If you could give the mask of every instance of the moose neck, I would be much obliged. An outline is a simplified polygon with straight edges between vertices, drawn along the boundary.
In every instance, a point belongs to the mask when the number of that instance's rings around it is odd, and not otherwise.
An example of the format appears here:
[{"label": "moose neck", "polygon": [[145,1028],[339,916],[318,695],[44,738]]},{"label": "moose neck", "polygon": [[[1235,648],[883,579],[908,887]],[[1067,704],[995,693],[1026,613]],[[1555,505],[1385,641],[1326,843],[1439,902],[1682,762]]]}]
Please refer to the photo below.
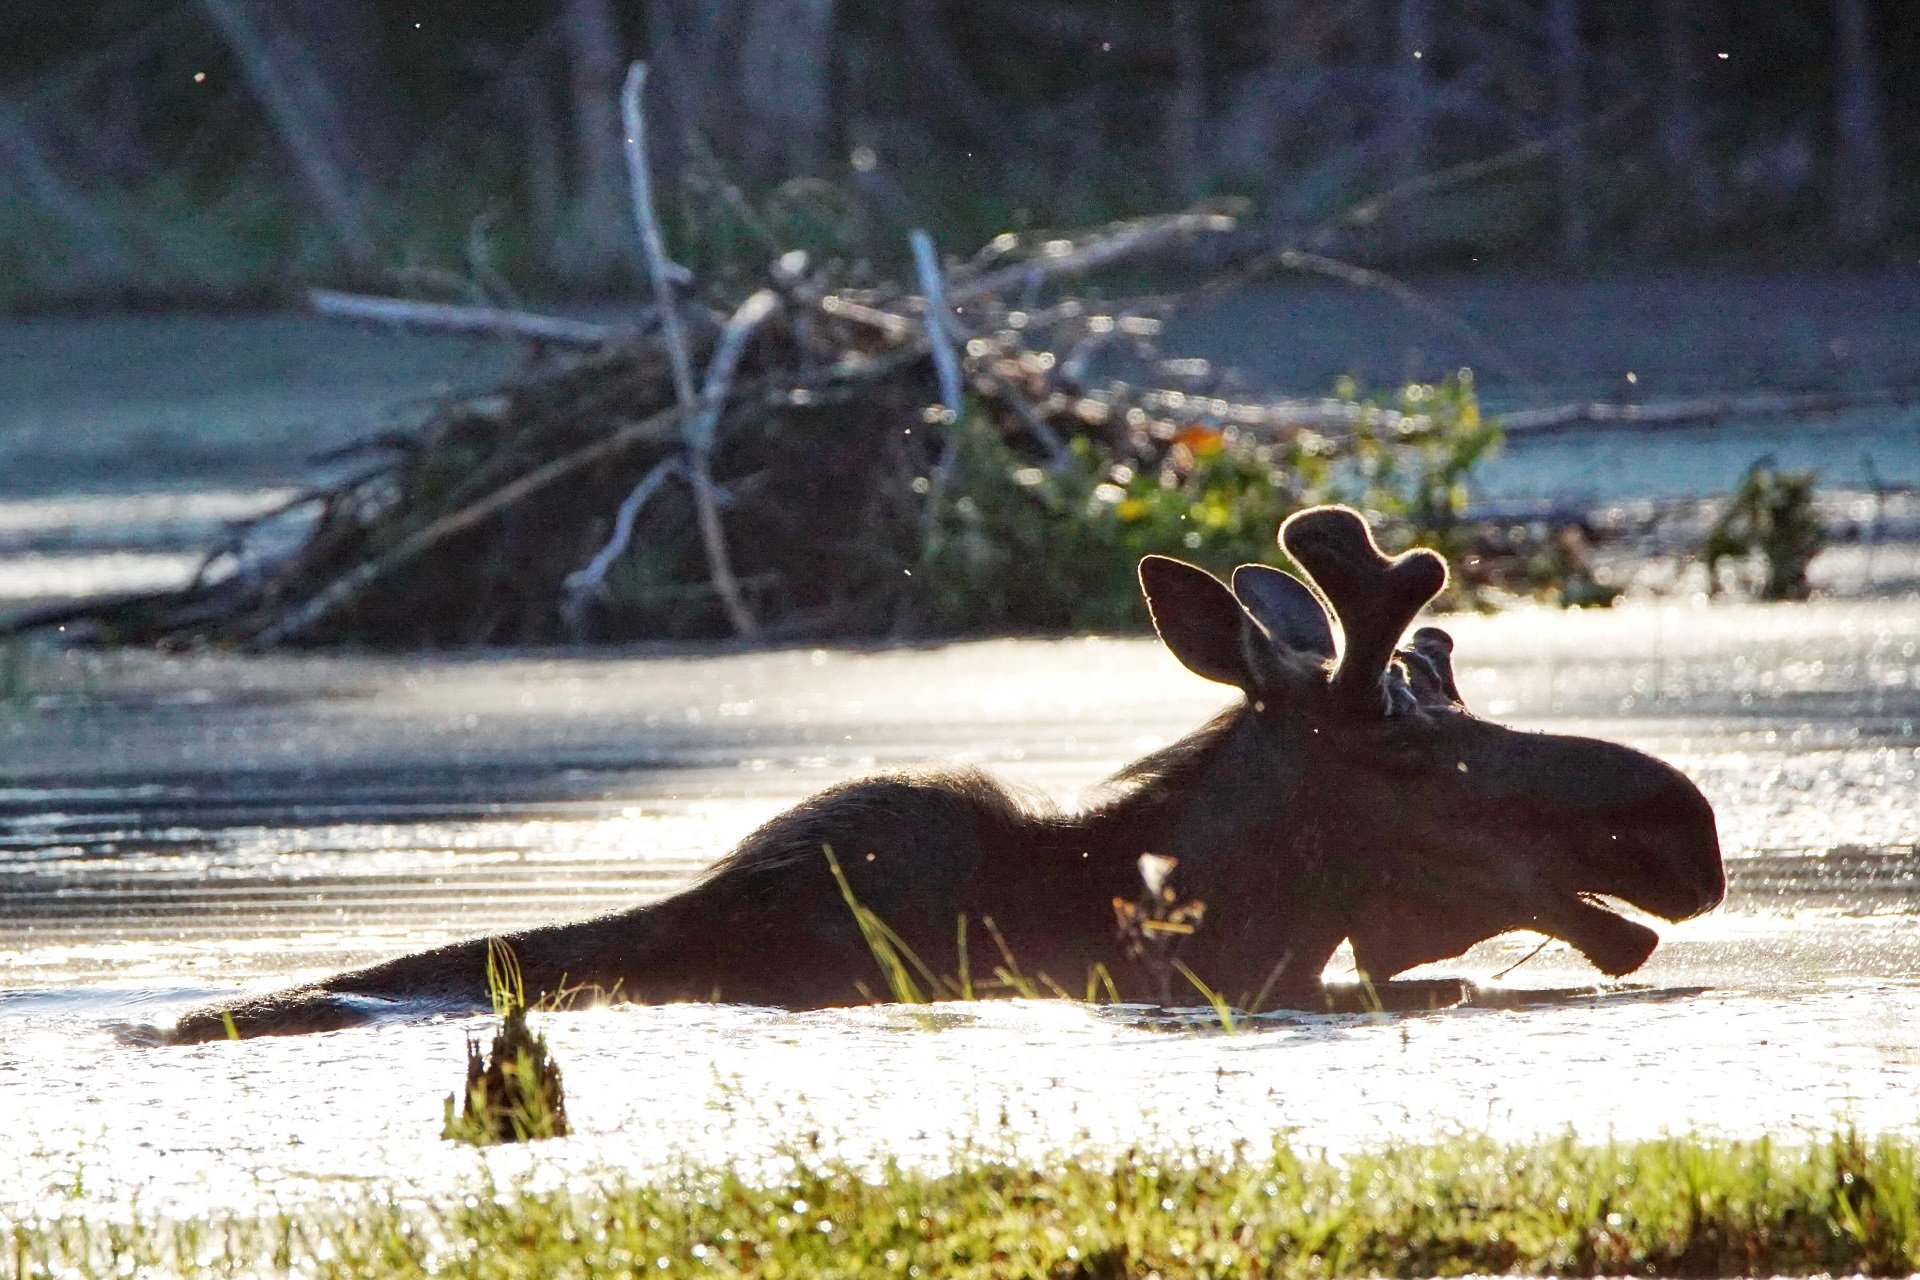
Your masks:
[{"label": "moose neck", "polygon": [[1179,859],[1181,891],[1197,896],[1204,888],[1222,896],[1272,886],[1313,870],[1312,824],[1302,822],[1298,797],[1300,771],[1289,750],[1244,702],[1229,709],[1189,736],[1128,766],[1113,781],[1113,793],[1076,819],[1084,843],[1110,857],[1132,859],[1149,852]]},{"label": "moose neck", "polygon": [[1150,852],[1178,859],[1171,883],[1179,897],[1208,903],[1207,920],[1187,951],[1201,971],[1219,974],[1218,982],[1257,992],[1279,963],[1287,986],[1312,984],[1347,929],[1347,913],[1323,852],[1320,826],[1304,813],[1299,748],[1241,703],[1184,739],[1129,766],[1114,781],[1116,792],[1072,822],[1079,838],[1112,873]]}]

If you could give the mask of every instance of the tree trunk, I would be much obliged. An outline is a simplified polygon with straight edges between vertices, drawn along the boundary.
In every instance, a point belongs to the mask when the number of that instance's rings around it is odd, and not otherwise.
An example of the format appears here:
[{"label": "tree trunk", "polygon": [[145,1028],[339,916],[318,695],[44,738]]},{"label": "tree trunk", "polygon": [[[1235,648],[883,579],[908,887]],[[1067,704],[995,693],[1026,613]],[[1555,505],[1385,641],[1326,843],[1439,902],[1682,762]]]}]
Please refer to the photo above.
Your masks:
[{"label": "tree trunk", "polygon": [[798,174],[822,172],[832,155],[836,8],[834,0],[656,0],[648,6],[649,57],[659,76],[657,102],[663,127],[649,133],[661,141],[662,172],[672,172],[696,135],[729,169],[728,178],[770,186]]},{"label": "tree trunk", "polygon": [[1876,247],[1885,237],[1890,217],[1889,180],[1879,74],[1872,41],[1868,0],[1835,0],[1837,47],[1835,109],[1836,146],[1833,173],[1833,236],[1836,247],[1852,253]]},{"label": "tree trunk", "polygon": [[351,172],[360,167],[352,162],[341,108],[299,42],[270,9],[262,9],[250,0],[200,0],[201,7],[233,52],[252,91],[266,109],[281,142],[305,186],[348,258],[358,266],[369,266],[376,255],[363,204],[364,193],[355,190]]},{"label": "tree trunk", "polygon": [[1398,171],[1393,181],[1403,183],[1426,170],[1427,117],[1431,91],[1428,63],[1432,24],[1432,0],[1398,0],[1394,119]]},{"label": "tree trunk", "polygon": [[297,47],[304,53],[325,90],[321,104],[333,112],[326,125],[340,141],[335,154],[349,178],[358,184],[378,186],[391,181],[409,146],[398,128],[401,115],[384,59],[377,0],[272,0],[279,18],[290,27]]},{"label": "tree trunk", "polygon": [[531,227],[537,243],[544,247],[551,265],[563,269],[566,265],[560,249],[566,197],[566,179],[561,163],[564,145],[550,85],[551,58],[543,51],[540,57],[520,59],[509,72],[510,91],[521,139],[522,176]]},{"label": "tree trunk", "polygon": [[69,184],[50,162],[28,122],[4,97],[0,97],[0,171],[15,174],[33,200],[73,233],[88,275],[98,278],[125,276],[131,268],[131,258],[122,235],[79,189]]},{"label": "tree trunk", "polygon": [[1668,179],[1677,188],[1696,227],[1715,216],[1716,186],[1705,149],[1704,128],[1699,109],[1699,47],[1694,38],[1700,0],[1660,0],[1658,15],[1664,73],[1661,94],[1661,155]]},{"label": "tree trunk", "polygon": [[776,182],[795,175],[820,173],[829,153],[835,18],[834,0],[748,0],[734,79],[743,113],[752,126],[744,133],[741,159],[749,175]]},{"label": "tree trunk", "polygon": [[1198,0],[1175,0],[1172,28],[1175,58],[1175,79],[1169,99],[1164,135],[1165,171],[1169,186],[1185,201],[1199,196],[1205,176],[1200,152],[1205,110],[1204,60],[1201,42]]},{"label": "tree trunk", "polygon": [[574,130],[575,181],[570,249],[564,256],[569,274],[581,280],[601,280],[635,261],[631,212],[627,207],[619,94],[625,70],[624,48],[610,0],[565,0],[562,24],[568,59]]},{"label": "tree trunk", "polygon": [[1554,56],[1556,126],[1560,134],[1559,149],[1560,257],[1569,264],[1583,262],[1591,252],[1592,226],[1588,177],[1588,141],[1582,128],[1587,115],[1584,75],[1585,50],[1580,31],[1581,11],[1579,0],[1551,0],[1548,18],[1549,34]]}]

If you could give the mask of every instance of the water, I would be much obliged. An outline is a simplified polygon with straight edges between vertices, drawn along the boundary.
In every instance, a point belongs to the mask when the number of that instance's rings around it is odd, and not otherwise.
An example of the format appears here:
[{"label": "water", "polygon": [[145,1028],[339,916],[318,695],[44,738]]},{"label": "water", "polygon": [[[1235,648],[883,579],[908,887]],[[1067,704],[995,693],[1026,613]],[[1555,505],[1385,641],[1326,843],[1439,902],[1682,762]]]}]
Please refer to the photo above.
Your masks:
[{"label": "water", "polygon": [[[477,1153],[439,1141],[440,1101],[458,1085],[471,1020],[405,1021],[308,1037],[160,1049],[131,1046],[113,1033],[241,988],[259,989],[447,938],[577,916],[665,892],[763,818],[829,781],[930,760],[980,763],[1067,801],[1115,765],[1199,723],[1222,699],[1147,641],[996,642],[885,652],[470,660],[55,655],[32,671],[35,692],[0,715],[0,1106],[0,1207],[73,1203],[101,1212],[283,1204],[355,1193],[432,1194],[467,1185],[477,1170],[553,1183],[613,1168],[645,1175],[692,1157],[770,1168],[795,1151],[937,1163],[963,1145],[1036,1157],[1070,1146],[1217,1149],[1279,1137],[1336,1151],[1464,1131],[1630,1137],[1676,1130],[1789,1133],[1848,1120],[1876,1130],[1920,1126],[1920,684],[1920,601],[1783,606],[1663,604],[1576,615],[1527,611],[1453,621],[1468,703],[1511,724],[1616,737],[1674,761],[1700,781],[1719,811],[1734,889],[1725,910],[1676,927],[1631,987],[1525,1006],[1394,1017],[1272,1016],[1226,1037],[1200,1013],[1176,1018],[1056,1002],[788,1013],[740,1007],[606,1008],[546,1018],[579,1136],[532,1151]],[[1498,984],[1517,991],[1592,987],[1594,974],[1556,943]],[[1524,956],[1537,940],[1515,934],[1440,969],[1485,980]]]},{"label": "water", "polygon": [[[531,1150],[476,1152],[439,1141],[440,1101],[459,1084],[471,1021],[399,1021],[326,1035],[166,1049],[132,1046],[114,1029],[439,941],[584,915],[666,893],[764,818],[842,777],[929,762],[982,764],[1061,800],[1202,721],[1222,700],[1146,641],[999,642],[873,653],[404,659],[10,652],[0,700],[0,1217],[26,1209],[177,1213],[468,1187],[477,1172],[553,1183],[610,1168],[645,1174],[693,1157],[757,1168],[796,1151],[938,1163],[961,1145],[1040,1158],[1064,1146],[1218,1149],[1277,1136],[1336,1151],[1456,1133],[1789,1133],[1846,1119],[1877,1129],[1920,1126],[1920,601],[1870,598],[1914,566],[1851,547],[1815,565],[1852,598],[1793,608],[1644,599],[1609,614],[1512,613],[1453,621],[1469,704],[1507,723],[1619,738],[1683,766],[1716,803],[1733,881],[1725,910],[1675,927],[1633,988],[1597,992],[1580,958],[1554,944],[1499,983],[1509,990],[1587,989],[1530,1006],[1384,1018],[1277,1015],[1225,1037],[1205,1019],[1051,1002],[791,1014],[739,1007],[614,1008],[546,1018],[579,1136]],[[0,334],[0,606],[182,581],[226,524],[286,499],[311,453],[408,417],[420,399],[509,370],[512,352],[273,317],[9,321]],[[1488,336],[1495,360],[1372,298],[1323,290],[1253,293],[1176,327],[1168,346],[1243,365],[1251,383],[1316,394],[1348,370],[1376,385],[1474,363],[1491,403],[1920,382],[1910,316],[1920,282],[1896,278],[1452,283],[1431,292]],[[1514,447],[1482,477],[1494,498],[1724,492],[1760,452],[1864,487],[1866,454],[1886,483],[1920,484],[1920,434],[1907,410],[1875,410],[1642,436],[1584,433]],[[1441,968],[1487,981],[1533,948],[1516,934]]]}]

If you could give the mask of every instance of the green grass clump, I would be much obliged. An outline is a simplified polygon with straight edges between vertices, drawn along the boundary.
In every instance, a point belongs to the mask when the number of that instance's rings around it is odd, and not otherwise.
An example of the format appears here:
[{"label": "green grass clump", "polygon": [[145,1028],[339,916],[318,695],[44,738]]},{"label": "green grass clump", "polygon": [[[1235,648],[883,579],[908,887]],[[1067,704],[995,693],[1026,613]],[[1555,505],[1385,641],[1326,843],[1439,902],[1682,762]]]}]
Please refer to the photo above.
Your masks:
[{"label": "green grass clump", "polygon": [[1760,570],[1753,573],[1752,591],[1758,599],[1771,601],[1804,600],[1812,593],[1807,574],[1811,562],[1827,546],[1828,538],[1815,506],[1816,472],[1779,470],[1769,455],[1754,462],[1703,542],[1699,553],[1706,568],[1710,593],[1720,588],[1720,565],[1726,561],[1739,570],[1760,561]]},{"label": "green grass clump", "polygon": [[93,1224],[78,1216],[17,1223],[0,1240],[6,1274],[122,1275],[160,1270],[210,1277],[287,1270],[319,1277],[581,1275],[1059,1277],[1421,1276],[1475,1273],[1727,1276],[1833,1273],[1908,1274],[1920,1267],[1920,1142],[1911,1137],[1868,1138],[1850,1130],[1802,1143],[1678,1138],[1588,1145],[1569,1138],[1519,1146],[1481,1139],[1394,1148],[1339,1161],[1279,1147],[1262,1156],[1061,1155],[1041,1169],[995,1157],[964,1155],[944,1174],[800,1161],[784,1176],[752,1183],[725,1169],[691,1169],[657,1182],[610,1181],[581,1191],[480,1193],[430,1202],[371,1201],[354,1210],[336,1205],[267,1218]]},{"label": "green grass clump", "polygon": [[487,979],[494,1012],[503,1020],[487,1055],[482,1056],[477,1039],[469,1037],[464,1093],[445,1099],[443,1138],[479,1146],[562,1137],[570,1133],[560,1071],[550,1054],[545,1038],[531,1032],[520,965],[510,946],[496,938],[488,944]]}]

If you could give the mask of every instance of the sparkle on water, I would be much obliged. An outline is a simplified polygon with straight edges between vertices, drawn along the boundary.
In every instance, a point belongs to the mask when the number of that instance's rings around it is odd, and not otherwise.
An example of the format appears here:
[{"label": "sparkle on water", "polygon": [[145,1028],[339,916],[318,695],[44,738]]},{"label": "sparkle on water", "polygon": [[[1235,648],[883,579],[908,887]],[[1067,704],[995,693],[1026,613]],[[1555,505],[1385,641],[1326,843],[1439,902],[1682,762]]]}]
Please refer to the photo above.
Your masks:
[{"label": "sparkle on water", "polygon": [[[1510,724],[1621,738],[1681,765],[1715,800],[1734,876],[1728,909],[1675,927],[1634,990],[1525,1008],[1391,1017],[1271,1016],[1225,1036],[1201,1012],[1181,1018],[1055,1002],[787,1013],[742,1007],[611,1008],[545,1017],[578,1136],[528,1149],[477,1151],[439,1141],[440,1101],[461,1079],[467,1023],[405,1020],[331,1034],[158,1050],[123,1043],[113,1025],[153,1022],[242,985],[257,989],[448,938],[588,914],[666,892],[759,821],[826,783],[870,770],[931,761],[979,762],[1067,802],[1115,765],[1198,724],[1223,698],[1146,641],[997,642],[863,654],[791,652],[702,659],[399,660],[45,655],[26,700],[0,717],[0,913],[8,922],[0,948],[0,1203],[73,1195],[101,1209],[177,1210],[456,1188],[476,1172],[562,1181],[611,1166],[644,1173],[688,1157],[754,1166],[796,1150],[936,1163],[963,1143],[1030,1153],[1143,1141],[1210,1149],[1278,1134],[1337,1151],[1469,1130],[1505,1135],[1789,1132],[1848,1118],[1875,1130],[1920,1122],[1920,859],[1914,848],[1920,757],[1920,601],[1787,607],[1667,605],[1453,620],[1468,703]],[[1504,979],[1509,988],[1581,986],[1594,975],[1557,944]],[[1438,969],[1488,979],[1534,945],[1516,934]]]}]

